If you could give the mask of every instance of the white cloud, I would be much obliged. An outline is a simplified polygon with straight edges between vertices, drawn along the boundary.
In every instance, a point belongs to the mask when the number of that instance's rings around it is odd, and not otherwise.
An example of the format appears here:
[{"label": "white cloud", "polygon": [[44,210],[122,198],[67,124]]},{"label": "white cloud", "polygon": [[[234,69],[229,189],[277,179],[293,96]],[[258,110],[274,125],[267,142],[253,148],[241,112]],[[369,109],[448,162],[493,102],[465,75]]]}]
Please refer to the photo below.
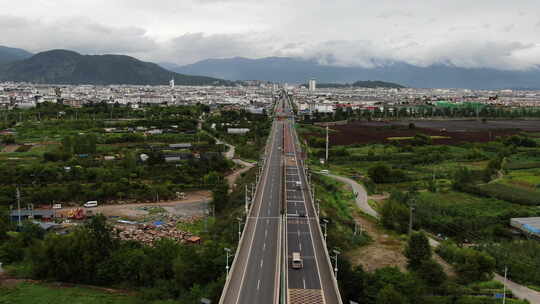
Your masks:
[{"label": "white cloud", "polygon": [[298,56],[316,59],[325,64],[372,66],[395,61],[404,61],[419,65],[427,65],[440,62],[466,67],[493,67],[507,69],[523,69],[540,64],[539,32],[540,24],[536,15],[528,12],[540,11],[540,1],[522,0],[518,8],[514,3],[502,0],[465,0],[443,1],[410,0],[397,2],[393,0],[365,1],[351,0],[333,1],[311,0],[162,0],[155,2],[140,0],[58,0],[52,1],[20,0],[2,4],[3,11],[11,15],[0,15],[0,44],[37,51],[55,48],[71,49],[84,53],[121,53],[152,61],[184,64],[207,58],[242,56],[252,57],[275,56]]}]

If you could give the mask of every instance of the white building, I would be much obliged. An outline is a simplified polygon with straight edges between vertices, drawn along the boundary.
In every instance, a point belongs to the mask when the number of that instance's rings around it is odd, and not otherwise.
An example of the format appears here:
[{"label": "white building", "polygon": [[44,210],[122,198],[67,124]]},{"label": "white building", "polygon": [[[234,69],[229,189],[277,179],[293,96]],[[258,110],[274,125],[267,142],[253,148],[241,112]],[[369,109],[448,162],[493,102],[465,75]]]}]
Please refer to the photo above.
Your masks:
[{"label": "white building", "polygon": [[308,85],[309,87],[309,91],[313,91],[312,92],[316,90],[316,80],[312,78],[312,79],[309,80]]}]

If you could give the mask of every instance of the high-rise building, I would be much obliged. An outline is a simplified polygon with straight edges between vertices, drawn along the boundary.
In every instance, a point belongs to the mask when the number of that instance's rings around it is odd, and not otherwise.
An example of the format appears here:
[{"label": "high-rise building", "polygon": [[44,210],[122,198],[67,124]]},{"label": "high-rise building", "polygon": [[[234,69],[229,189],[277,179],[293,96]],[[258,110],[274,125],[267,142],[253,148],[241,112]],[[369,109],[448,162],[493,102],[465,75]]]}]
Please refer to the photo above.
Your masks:
[{"label": "high-rise building", "polygon": [[170,83],[171,90],[172,89],[174,89],[175,85],[175,83],[174,78],[171,78]]},{"label": "high-rise building", "polygon": [[308,83],[309,87],[309,91],[315,91],[316,89],[316,80],[312,78],[313,79],[310,79]]}]

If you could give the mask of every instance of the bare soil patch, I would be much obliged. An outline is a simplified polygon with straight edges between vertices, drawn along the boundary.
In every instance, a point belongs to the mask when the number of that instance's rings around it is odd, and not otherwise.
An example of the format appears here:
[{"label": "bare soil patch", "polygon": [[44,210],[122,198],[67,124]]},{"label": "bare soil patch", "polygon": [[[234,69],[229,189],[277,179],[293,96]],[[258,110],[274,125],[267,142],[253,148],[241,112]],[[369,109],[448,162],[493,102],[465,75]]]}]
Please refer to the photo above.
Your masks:
[{"label": "bare soil patch", "polygon": [[20,146],[21,145],[8,145],[4,147],[1,152],[7,153],[11,153],[16,151]]},{"label": "bare soil patch", "polygon": [[367,232],[373,240],[373,242],[367,246],[364,246],[352,252],[349,256],[353,265],[362,265],[363,269],[370,272],[383,267],[392,266],[398,267],[401,271],[406,271],[407,260],[403,254],[404,246],[404,242],[391,235],[385,233],[374,223],[361,217],[355,218],[361,226],[363,230]]},{"label": "bare soil patch", "polygon": [[[376,143],[389,143],[388,137],[413,137],[417,134],[420,133],[432,136],[442,136],[450,138],[433,139],[434,144],[450,145],[471,142],[487,142],[495,139],[499,137],[512,135],[524,131],[531,132],[540,131],[540,121],[489,121],[485,123],[474,121],[466,121],[449,120],[445,121],[409,121],[387,122],[355,122],[344,125],[333,126],[333,130],[337,131],[330,134],[330,142],[333,144],[342,145]],[[409,123],[414,123],[417,128],[411,129],[408,128]],[[310,134],[310,136],[321,136],[317,134]],[[408,141],[403,140],[404,144]]]},{"label": "bare soil patch", "polygon": [[[371,244],[362,247],[348,254],[353,265],[361,265],[365,271],[371,272],[384,267],[397,267],[402,271],[406,271],[407,259],[403,254],[406,244],[406,242],[393,235],[387,233],[370,220],[360,217],[355,218],[361,226],[363,230],[367,232],[373,240]],[[441,265],[447,275],[453,277],[455,273],[450,265],[444,261],[441,257],[434,253],[432,258]]]}]

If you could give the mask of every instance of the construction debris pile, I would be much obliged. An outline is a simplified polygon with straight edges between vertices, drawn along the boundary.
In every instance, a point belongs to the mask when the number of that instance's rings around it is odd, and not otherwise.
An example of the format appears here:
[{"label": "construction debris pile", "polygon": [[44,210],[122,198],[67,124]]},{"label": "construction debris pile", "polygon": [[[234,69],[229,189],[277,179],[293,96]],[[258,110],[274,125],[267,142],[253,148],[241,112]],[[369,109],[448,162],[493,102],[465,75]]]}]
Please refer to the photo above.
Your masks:
[{"label": "construction debris pile", "polygon": [[154,242],[164,238],[169,238],[181,243],[195,244],[200,243],[200,237],[196,236],[189,232],[180,230],[177,227],[180,222],[184,223],[189,222],[193,223],[200,218],[196,217],[192,217],[190,218],[184,218],[180,221],[174,219],[170,219],[166,222],[159,221],[149,224],[126,221],[118,221],[114,228],[121,240],[134,240],[142,243],[146,245],[153,246]]}]

